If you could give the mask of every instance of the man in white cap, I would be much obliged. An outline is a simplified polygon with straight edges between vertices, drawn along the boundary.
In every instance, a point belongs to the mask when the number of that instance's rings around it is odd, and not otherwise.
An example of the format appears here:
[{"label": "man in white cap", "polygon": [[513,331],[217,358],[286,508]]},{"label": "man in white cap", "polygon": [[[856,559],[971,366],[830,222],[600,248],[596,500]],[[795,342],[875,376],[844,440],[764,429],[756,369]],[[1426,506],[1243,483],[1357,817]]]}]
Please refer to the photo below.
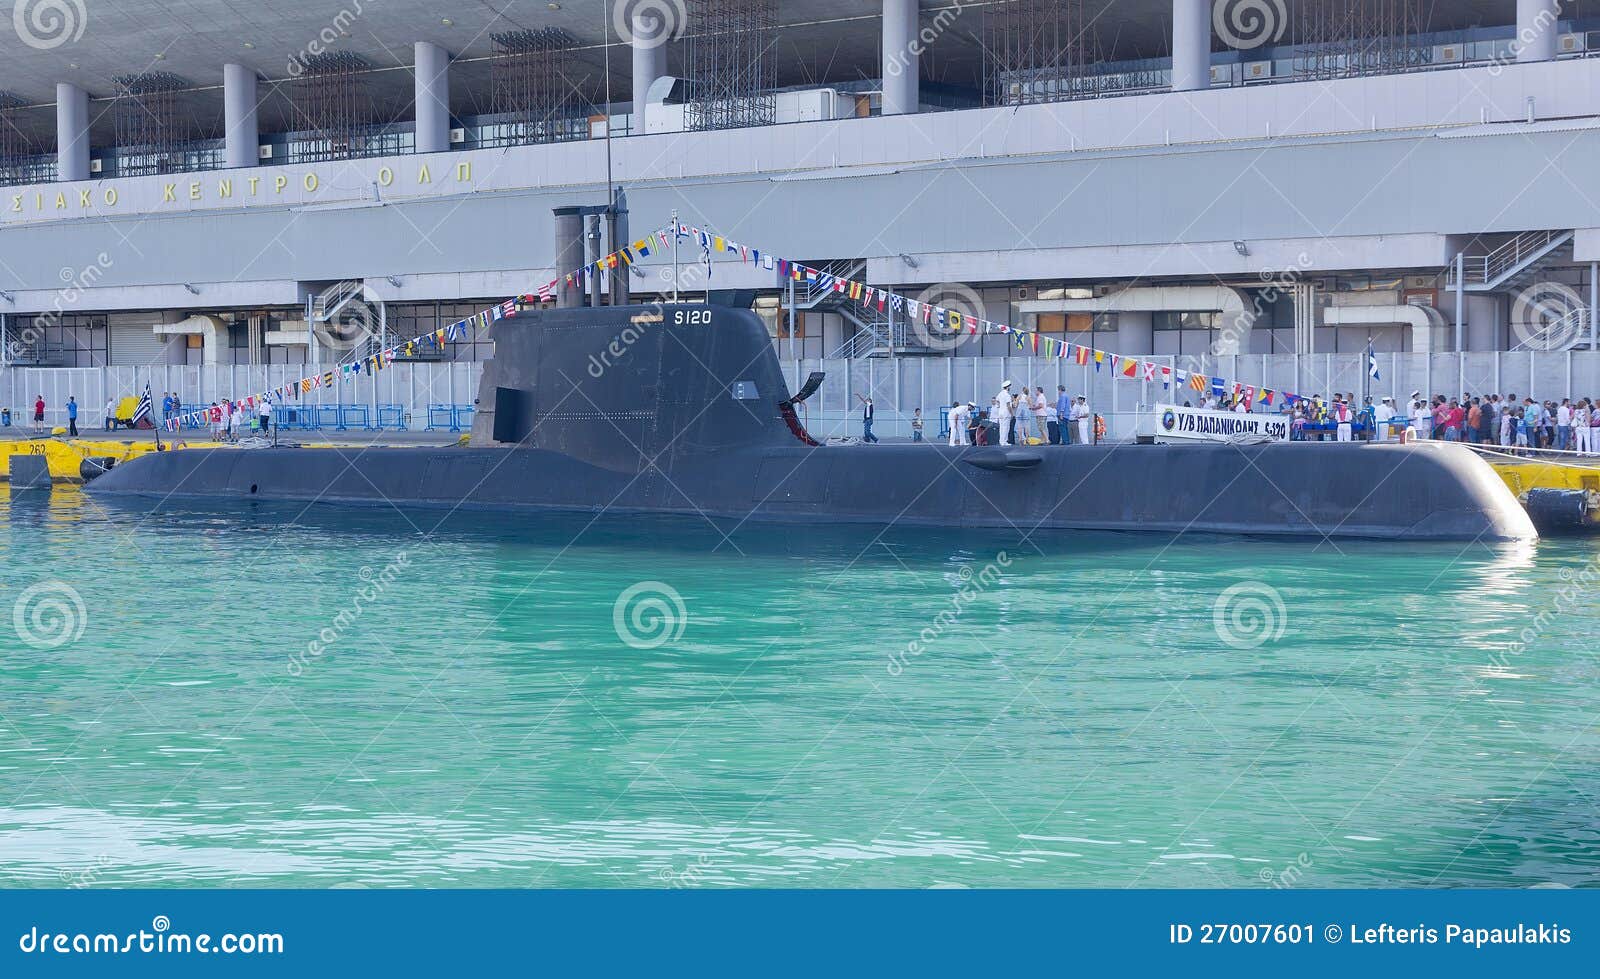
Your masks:
[{"label": "man in white cap", "polygon": [[1086,396],[1080,396],[1072,407],[1071,412],[1071,419],[1077,430],[1078,444],[1083,445],[1092,444],[1091,429],[1091,416]]},{"label": "man in white cap", "polygon": [[1415,432],[1415,438],[1426,440],[1430,437],[1432,425],[1432,415],[1430,407],[1422,397],[1420,391],[1414,391],[1411,396],[1410,408],[1411,422],[1411,427]]},{"label": "man in white cap", "polygon": [[1012,397],[1011,392],[1012,382],[1008,380],[1003,382],[1001,389],[995,400],[994,416],[992,420],[998,425],[998,446],[1010,446],[1010,426],[1012,419]]}]

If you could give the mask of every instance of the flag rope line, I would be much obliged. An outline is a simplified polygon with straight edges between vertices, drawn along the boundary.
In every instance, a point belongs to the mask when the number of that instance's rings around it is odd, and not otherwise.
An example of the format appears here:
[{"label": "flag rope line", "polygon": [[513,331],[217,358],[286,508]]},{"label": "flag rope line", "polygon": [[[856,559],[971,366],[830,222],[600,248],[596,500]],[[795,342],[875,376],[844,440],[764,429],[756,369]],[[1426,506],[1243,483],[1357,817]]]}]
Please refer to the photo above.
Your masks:
[{"label": "flag rope line", "polygon": [[186,425],[196,427],[214,419],[211,414],[226,405],[230,414],[323,389],[363,374],[372,375],[390,366],[402,353],[409,357],[417,348],[430,345],[442,352],[446,343],[459,342],[473,326],[488,327],[491,323],[514,317],[524,310],[554,300],[559,283],[581,285],[588,276],[631,264],[639,258],[649,256],[654,248],[668,246],[670,224],[579,269],[553,279],[533,292],[513,297],[451,324],[398,343],[358,360],[342,363],[331,369],[242,398],[174,415],[162,423],[168,431],[177,431]]}]

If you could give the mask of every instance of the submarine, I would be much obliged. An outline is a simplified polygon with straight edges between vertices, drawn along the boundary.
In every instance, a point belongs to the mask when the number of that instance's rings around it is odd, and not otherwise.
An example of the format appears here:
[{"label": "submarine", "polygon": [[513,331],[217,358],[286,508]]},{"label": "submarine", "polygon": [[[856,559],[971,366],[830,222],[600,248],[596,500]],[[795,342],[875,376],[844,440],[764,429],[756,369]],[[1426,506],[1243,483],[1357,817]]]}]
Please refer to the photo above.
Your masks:
[{"label": "submarine", "polygon": [[145,454],[108,470],[85,486],[93,495],[242,504],[260,500],[336,506],[406,506],[494,510],[675,514],[775,524],[885,524],[968,528],[1180,532],[1298,537],[1506,541],[1538,536],[1526,512],[1488,463],[1460,446],[1319,443],[956,447],[938,444],[824,445],[804,428],[796,408],[824,382],[819,372],[790,392],[765,323],[747,306],[714,302],[531,309],[494,325],[496,355],[484,365],[471,444],[442,447],[190,449]]}]

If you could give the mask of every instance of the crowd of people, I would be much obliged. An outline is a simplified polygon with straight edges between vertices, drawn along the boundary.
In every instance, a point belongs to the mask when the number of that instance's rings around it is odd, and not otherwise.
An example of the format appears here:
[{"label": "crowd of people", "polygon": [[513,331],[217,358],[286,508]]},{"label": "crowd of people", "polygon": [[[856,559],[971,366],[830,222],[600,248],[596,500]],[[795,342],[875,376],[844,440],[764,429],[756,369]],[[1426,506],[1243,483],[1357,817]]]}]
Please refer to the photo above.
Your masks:
[{"label": "crowd of people", "polygon": [[[1403,438],[1454,441],[1500,448],[1512,452],[1554,450],[1600,455],[1600,401],[1588,398],[1537,401],[1512,394],[1425,398],[1417,391],[1399,407],[1394,396],[1375,397],[1336,392],[1329,396],[1298,398],[1271,408],[1242,396],[1209,395],[1196,404],[1185,399],[1183,407],[1239,412],[1274,412],[1291,418],[1291,439],[1298,441],[1395,441]],[[1004,382],[985,407],[974,401],[954,401],[946,411],[950,446],[1038,444],[1095,444],[1106,438],[1105,420],[1091,409],[1087,396],[1072,396],[1060,385],[1052,398],[1044,388]],[[878,442],[872,430],[876,412],[871,399],[861,396],[864,442]],[[913,442],[924,441],[922,409],[915,409],[911,421]]]},{"label": "crowd of people", "polygon": [[[238,441],[243,433],[255,432],[264,434],[271,430],[274,406],[270,399],[261,399],[253,409],[244,404],[225,401],[212,403],[203,410],[213,441]],[[38,394],[32,405],[32,435],[46,435],[51,430],[46,420],[47,406],[44,394]],[[113,395],[105,402],[103,423],[104,431],[112,431],[119,425],[132,425],[132,418],[118,418],[119,400]],[[164,424],[184,412],[182,400],[176,392],[164,392],[161,402],[161,420]],[[68,437],[78,437],[80,405],[74,396],[69,396],[64,406]],[[10,410],[6,408],[7,425],[9,421]]]},{"label": "crowd of people", "polygon": [[1588,398],[1535,401],[1532,397],[1519,399],[1516,394],[1476,396],[1464,394],[1460,399],[1439,395],[1427,400],[1413,395],[1412,420],[1418,437],[1498,447],[1515,452],[1522,450],[1554,450],[1593,454],[1600,450],[1600,406]]},{"label": "crowd of people", "polygon": [[[1328,398],[1299,399],[1278,409],[1292,418],[1292,437],[1296,440],[1394,440],[1403,436],[1498,447],[1514,452],[1521,450],[1554,450],[1593,454],[1600,453],[1600,403],[1588,398],[1537,401],[1512,394],[1425,398],[1415,391],[1401,409],[1393,397],[1372,398],[1337,392]],[[1252,407],[1240,398],[1207,398],[1200,407],[1248,412]]]},{"label": "crowd of people", "polygon": [[1052,399],[1042,387],[1015,386],[1007,380],[983,411],[975,402],[954,402],[949,410],[949,446],[992,444],[1008,446],[1033,440],[1049,444],[1094,444],[1105,437],[1104,421],[1092,412],[1086,396],[1072,397],[1061,385]]}]

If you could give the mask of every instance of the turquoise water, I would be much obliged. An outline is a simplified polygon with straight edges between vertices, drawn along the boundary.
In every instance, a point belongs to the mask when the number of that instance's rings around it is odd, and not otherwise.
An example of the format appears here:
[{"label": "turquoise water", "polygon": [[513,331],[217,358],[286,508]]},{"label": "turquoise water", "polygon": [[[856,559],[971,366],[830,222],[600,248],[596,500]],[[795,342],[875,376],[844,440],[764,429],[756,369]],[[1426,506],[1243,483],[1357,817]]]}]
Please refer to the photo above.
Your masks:
[{"label": "turquoise water", "polygon": [[1005,536],[904,530],[720,527],[696,520],[449,518],[428,511],[109,509],[71,489],[43,501],[8,501],[0,544],[0,884],[8,886],[1177,886],[1582,885],[1600,883],[1595,543],[1562,540],[1517,547],[1302,543],[1128,535]]}]

